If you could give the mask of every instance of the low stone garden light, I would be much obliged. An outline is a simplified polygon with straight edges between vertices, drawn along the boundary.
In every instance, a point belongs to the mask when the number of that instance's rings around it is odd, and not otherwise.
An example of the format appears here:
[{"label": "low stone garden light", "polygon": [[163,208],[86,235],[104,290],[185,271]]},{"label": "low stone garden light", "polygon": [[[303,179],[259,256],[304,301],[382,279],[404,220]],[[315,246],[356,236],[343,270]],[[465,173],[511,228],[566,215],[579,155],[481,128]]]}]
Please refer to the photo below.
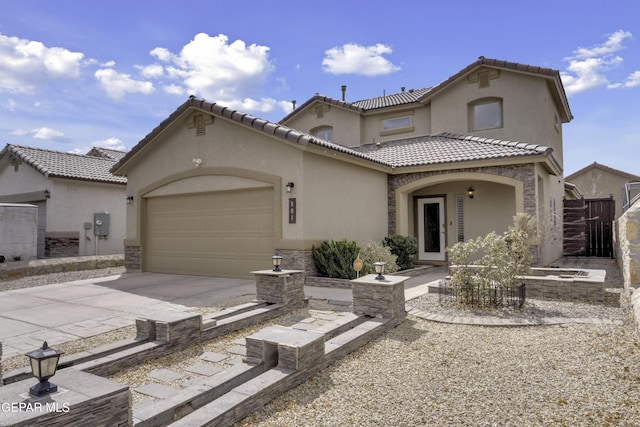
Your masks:
[{"label": "low stone garden light", "polygon": [[58,386],[47,381],[55,375],[60,357],[63,353],[48,346],[46,340],[42,347],[26,354],[30,359],[30,365],[33,376],[39,380],[39,383],[29,388],[29,393],[34,396],[41,396],[45,394],[57,392]]},{"label": "low stone garden light", "polygon": [[283,258],[281,255],[275,254],[277,255],[272,256],[272,263],[274,267],[273,270],[274,272],[278,272],[282,271],[280,267]]},{"label": "low stone garden light", "polygon": [[373,263],[374,268],[376,273],[377,273],[376,280],[385,280],[384,274],[385,266],[386,262],[378,261]]}]

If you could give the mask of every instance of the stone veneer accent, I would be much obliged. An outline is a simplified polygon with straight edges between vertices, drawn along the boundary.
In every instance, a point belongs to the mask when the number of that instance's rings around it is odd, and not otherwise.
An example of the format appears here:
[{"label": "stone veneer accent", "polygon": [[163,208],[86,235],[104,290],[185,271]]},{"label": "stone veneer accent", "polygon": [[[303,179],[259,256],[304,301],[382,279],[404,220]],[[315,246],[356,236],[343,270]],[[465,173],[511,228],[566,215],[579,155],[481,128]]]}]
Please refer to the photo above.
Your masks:
[{"label": "stone veneer accent", "polygon": [[617,246],[618,262],[621,269],[625,291],[629,292],[633,311],[637,337],[640,341],[640,202],[637,202],[620,216],[617,222],[618,237],[617,242]]},{"label": "stone veneer accent", "polygon": [[[524,183],[524,207],[525,213],[536,216],[536,199],[535,194],[536,182],[535,165],[531,163],[526,164],[498,166],[465,168],[446,170],[428,171],[394,175],[388,175],[388,235],[396,234],[396,193],[397,189],[413,182],[434,176],[461,173],[476,173],[506,177],[518,180]],[[539,260],[537,251],[532,247],[531,252],[533,265],[537,264]]]},{"label": "stone veneer accent", "polygon": [[22,381],[0,387],[0,401],[4,405],[23,405],[21,410],[19,406],[12,406],[11,410],[2,412],[0,423],[4,425],[18,427],[26,427],[39,425],[55,427],[70,426],[104,426],[123,427],[133,425],[131,406],[131,394],[128,386],[75,369],[65,369],[57,372],[51,381],[58,386],[58,392],[38,398],[32,396],[24,397],[25,392],[38,380],[32,379]]},{"label": "stone veneer accent", "polygon": [[311,250],[300,250],[276,249],[275,252],[283,256],[281,268],[284,269],[297,270],[301,270],[305,272],[306,276],[317,276],[318,272],[313,259]]},{"label": "stone veneer accent", "polygon": [[142,251],[140,246],[125,246],[124,251],[124,266],[129,270],[141,270],[141,263]]},{"label": "stone veneer accent", "polygon": [[305,305],[305,296],[304,291],[305,277],[303,271],[295,270],[284,270],[280,272],[275,272],[270,270],[252,271],[256,279],[256,298],[257,300],[275,304],[280,303],[284,304],[288,307],[298,307]]},{"label": "stone veneer accent", "polygon": [[50,258],[72,257],[79,255],[79,232],[45,232],[45,257]]},{"label": "stone veneer accent", "polygon": [[377,274],[370,274],[358,279],[351,280],[352,287],[353,313],[358,314],[362,314],[374,317],[378,316],[389,319],[403,320],[406,316],[405,293],[404,282],[410,278],[407,276],[397,276],[387,275],[381,280],[376,279]]}]

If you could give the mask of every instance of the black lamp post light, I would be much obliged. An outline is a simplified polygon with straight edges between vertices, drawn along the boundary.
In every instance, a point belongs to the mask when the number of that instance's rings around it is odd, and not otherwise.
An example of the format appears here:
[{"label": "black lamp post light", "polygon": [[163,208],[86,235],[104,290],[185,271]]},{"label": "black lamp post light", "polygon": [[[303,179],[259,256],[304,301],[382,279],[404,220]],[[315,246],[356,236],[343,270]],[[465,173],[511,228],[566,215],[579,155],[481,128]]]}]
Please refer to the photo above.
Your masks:
[{"label": "black lamp post light", "polygon": [[384,274],[385,266],[386,262],[378,261],[373,263],[374,268],[376,273],[379,274],[374,278],[377,280],[385,280]]},{"label": "black lamp post light", "polygon": [[30,359],[32,375],[39,380],[39,383],[29,388],[29,393],[34,396],[41,396],[49,393],[53,393],[57,391],[58,387],[47,380],[55,375],[60,357],[63,353],[48,346],[45,340],[43,347],[26,354]]},{"label": "black lamp post light", "polygon": [[280,272],[282,271],[280,267],[283,258],[281,255],[275,254],[277,255],[272,256],[272,263],[274,267],[273,270],[275,272]]}]

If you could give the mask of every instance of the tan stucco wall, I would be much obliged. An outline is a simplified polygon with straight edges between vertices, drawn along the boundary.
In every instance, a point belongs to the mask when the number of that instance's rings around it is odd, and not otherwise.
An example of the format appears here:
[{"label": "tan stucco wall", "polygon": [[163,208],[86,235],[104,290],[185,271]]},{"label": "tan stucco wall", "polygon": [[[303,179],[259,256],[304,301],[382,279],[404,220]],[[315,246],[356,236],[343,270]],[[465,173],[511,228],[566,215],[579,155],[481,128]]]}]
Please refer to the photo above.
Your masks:
[{"label": "tan stucco wall", "polygon": [[[411,108],[397,108],[392,111],[386,110],[382,114],[378,113],[369,113],[363,117],[363,126],[362,143],[363,145],[408,138],[427,135],[431,134],[431,127],[430,106],[417,105]],[[402,129],[384,132],[382,129],[382,121],[391,118],[410,116],[413,128],[409,131]]]},{"label": "tan stucco wall", "polygon": [[382,240],[387,231],[387,174],[342,162],[338,162],[316,154],[304,153],[304,184],[302,212],[303,224],[303,238],[308,241],[349,239],[362,243],[371,240]]},{"label": "tan stucco wall", "polygon": [[[456,203],[457,196],[463,196],[464,224],[464,232],[465,240],[474,239],[493,231],[501,233],[507,230],[516,212],[516,192],[520,190],[520,201],[522,189],[520,185],[512,186],[488,181],[484,181],[479,179],[493,179],[493,177],[465,173],[448,176],[447,179],[459,179],[459,181],[439,183],[411,192],[406,200],[409,217],[407,228],[409,235],[416,235],[415,198],[427,196],[444,196],[446,200],[445,214],[447,219],[446,228],[446,245],[451,246],[457,242],[458,232],[458,223]],[[474,199],[469,198],[467,190],[472,186],[474,190]]]},{"label": "tan stucco wall", "polygon": [[[361,122],[359,113],[332,105],[317,102],[313,104],[287,121],[285,125],[294,129],[313,134],[317,127],[328,126],[333,128],[333,142],[346,146],[352,147],[360,145],[361,135]],[[318,115],[318,108],[322,112]]]},{"label": "tan stucco wall", "polygon": [[[553,118],[556,109],[546,82],[540,78],[501,71],[498,79],[490,80],[490,87],[480,88],[477,82],[470,83],[465,79],[461,80],[434,97],[431,101],[431,112],[432,134],[451,132],[461,134],[472,134],[484,137],[546,145],[554,149],[557,160],[562,164],[561,130],[555,130]],[[503,128],[474,131],[470,130],[468,104],[473,101],[490,97],[503,98]]]},{"label": "tan stucco wall", "polygon": [[[138,203],[130,204],[127,213],[127,245],[138,245],[142,243],[139,229],[145,214],[144,205],[138,198],[172,194],[230,190],[272,186],[277,209],[274,227],[276,233],[275,244],[277,249],[307,249],[319,241],[329,239],[383,239],[386,229],[386,174],[325,157],[320,153],[310,152],[301,147],[247,128],[217,117],[213,124],[206,127],[206,135],[196,137],[194,129],[186,128],[184,120],[178,119],[134,160],[135,166],[128,171],[129,183],[128,193],[136,196]],[[288,208],[289,198],[296,198],[297,210],[295,223],[289,223]],[[286,182],[295,183],[291,193],[286,193]],[[200,166],[195,168],[193,158],[203,159]]]},{"label": "tan stucco wall", "polygon": [[537,250],[541,265],[548,265],[562,256],[563,254],[562,240],[563,236],[563,210],[564,182],[561,177],[548,174],[542,165],[536,165],[536,195],[538,215],[538,236],[540,245]]}]

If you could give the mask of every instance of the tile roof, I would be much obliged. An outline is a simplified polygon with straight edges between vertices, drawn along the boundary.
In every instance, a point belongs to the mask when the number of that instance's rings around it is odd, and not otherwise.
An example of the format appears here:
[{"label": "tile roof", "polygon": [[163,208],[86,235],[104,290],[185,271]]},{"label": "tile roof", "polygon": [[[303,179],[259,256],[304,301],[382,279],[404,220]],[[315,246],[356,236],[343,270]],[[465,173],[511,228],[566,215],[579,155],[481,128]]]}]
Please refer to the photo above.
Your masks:
[{"label": "tile roof", "polygon": [[593,169],[599,169],[617,175],[624,177],[632,181],[640,181],[640,176],[623,171],[609,167],[605,165],[595,162],[565,177],[567,181],[575,178]]},{"label": "tile roof", "polygon": [[280,123],[284,123],[309,105],[317,101],[338,106],[360,112],[364,112],[374,109],[396,106],[425,101],[451,84],[481,66],[534,74],[553,82],[558,93],[557,98],[562,107],[560,113],[565,122],[571,121],[573,117],[566,99],[566,94],[562,85],[559,71],[553,69],[507,61],[488,58],[482,56],[471,64],[436,85],[419,89],[413,89],[393,94],[350,102],[341,101],[317,94],[305,102],[281,120]]},{"label": "tile roof", "polygon": [[473,136],[465,136],[446,133],[434,136],[427,136],[404,139],[383,143],[380,147],[373,144],[363,147],[362,151],[371,158],[391,164],[396,168],[414,166],[440,164],[481,160],[490,160],[499,159],[550,154],[551,149],[547,146],[535,145],[525,143],[492,139]]},{"label": "tile roof", "polygon": [[325,140],[316,137],[304,132],[276,123],[272,122],[211,102],[192,96],[167,118],[155,128],[137,144],[121,159],[110,168],[112,172],[118,174],[124,174],[120,168],[139,152],[152,140],[165,129],[175,120],[191,108],[195,108],[213,115],[226,118],[246,126],[291,142],[303,145],[311,144],[324,148],[343,153],[389,167],[393,166],[382,161],[371,158],[359,151]]},{"label": "tile roof", "polygon": [[127,180],[126,177],[116,176],[110,173],[110,169],[117,161],[107,157],[100,157],[75,154],[17,145],[12,144],[8,144],[0,153],[0,158],[4,157],[7,153],[18,158],[23,162],[31,166],[44,175],[50,177],[66,178],[90,181],[126,184]]},{"label": "tile roof", "polygon": [[127,153],[123,151],[116,150],[100,147],[92,147],[92,149],[85,155],[89,156],[102,157],[110,158],[114,160],[120,160]]},{"label": "tile roof", "polygon": [[369,110],[413,103],[418,101],[424,95],[432,89],[430,88],[412,89],[408,91],[403,91],[396,93],[373,98],[352,102],[351,104],[364,110]]}]

